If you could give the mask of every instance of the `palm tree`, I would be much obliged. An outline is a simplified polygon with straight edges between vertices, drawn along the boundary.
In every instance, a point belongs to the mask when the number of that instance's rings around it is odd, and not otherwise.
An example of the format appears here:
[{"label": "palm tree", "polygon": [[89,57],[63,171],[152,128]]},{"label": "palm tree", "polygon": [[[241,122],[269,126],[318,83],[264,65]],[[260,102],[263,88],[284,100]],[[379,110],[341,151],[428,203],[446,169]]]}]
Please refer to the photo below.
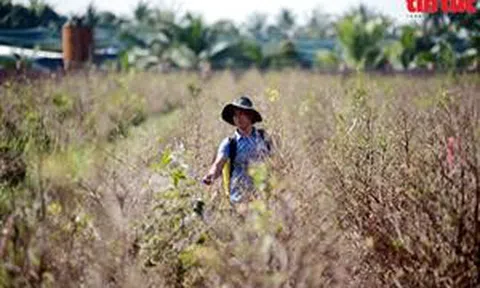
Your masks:
[{"label": "palm tree", "polygon": [[[46,3],[44,1],[40,0],[29,0],[29,9],[34,10],[42,10],[46,5]],[[11,2],[10,0],[9,2]]]},{"label": "palm tree", "polygon": [[317,39],[332,38],[335,33],[335,29],[330,15],[322,12],[321,8],[317,8],[312,11],[308,17],[307,24],[299,28],[296,32],[296,37],[303,37],[313,39]]},{"label": "palm tree", "polygon": [[140,0],[137,4],[137,5],[134,9],[134,20],[138,22],[139,23],[146,22],[149,17],[150,17],[151,13],[150,7],[149,7],[148,3],[142,0]]},{"label": "palm tree", "polygon": [[296,23],[296,18],[292,11],[284,8],[285,9],[281,9],[280,13],[278,14],[276,24],[277,26],[283,34],[285,38],[291,38],[293,35]]},{"label": "palm tree", "polygon": [[99,15],[97,11],[97,9],[93,3],[90,3],[87,7],[86,13],[85,14],[83,18],[84,18],[84,24],[89,25],[87,26],[95,27],[98,23],[99,19]]},{"label": "palm tree", "polygon": [[[138,61],[142,67],[148,68],[163,63],[167,63],[180,68],[189,69],[195,69],[199,67],[201,63],[214,61],[216,57],[230,49],[233,45],[237,44],[236,39],[228,39],[219,36],[225,36],[226,31],[221,30],[228,27],[227,23],[219,23],[215,26],[209,27],[201,17],[189,13],[182,18],[181,21],[175,21],[175,15],[162,13],[158,12],[154,14],[158,17],[148,31],[142,37],[138,37],[139,32],[132,31],[128,34],[132,41],[136,42],[135,46],[143,49],[136,48],[132,52],[137,55]],[[234,28],[230,24],[229,33],[237,33]]]},{"label": "palm tree", "polygon": [[340,43],[343,49],[344,59],[349,67],[357,69],[369,69],[382,67],[388,61],[383,48],[387,34],[388,29],[391,24],[389,20],[382,16],[373,14],[365,6],[361,6],[350,12],[337,23],[337,35]]},{"label": "palm tree", "polygon": [[213,35],[218,39],[216,40],[234,40],[239,38],[240,36],[240,32],[239,30],[233,22],[229,20],[220,20],[211,25],[210,30]]},{"label": "palm tree", "polygon": [[247,21],[245,25],[248,32],[254,39],[263,41],[264,39],[265,41],[265,32],[267,20],[267,15],[262,13],[255,12],[247,17]]},{"label": "palm tree", "polygon": [[424,65],[428,64],[433,65],[440,69],[452,70],[454,68],[466,69],[476,64],[478,69],[480,61],[480,52],[478,47],[480,47],[480,26],[478,20],[480,17],[480,2],[476,1],[477,9],[476,13],[450,14],[439,13],[429,14],[425,19],[423,23],[423,34],[420,39],[424,45],[419,50],[417,60],[418,65]]}]

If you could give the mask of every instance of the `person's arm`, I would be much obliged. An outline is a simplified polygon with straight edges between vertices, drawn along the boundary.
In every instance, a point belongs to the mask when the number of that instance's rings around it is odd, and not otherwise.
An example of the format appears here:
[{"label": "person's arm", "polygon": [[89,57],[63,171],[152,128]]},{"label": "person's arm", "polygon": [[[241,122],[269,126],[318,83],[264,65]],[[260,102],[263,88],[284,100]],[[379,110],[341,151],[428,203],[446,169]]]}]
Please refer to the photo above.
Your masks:
[{"label": "person's arm", "polygon": [[202,180],[206,185],[211,185],[214,181],[216,179],[221,175],[223,167],[227,161],[229,156],[229,139],[227,138],[223,140],[218,149],[217,156],[214,162],[211,166],[207,174]]},{"label": "person's arm", "polygon": [[223,157],[219,154],[209,170],[207,174],[203,179],[203,182],[208,185],[211,185],[214,181],[216,179],[221,175],[223,167],[227,161],[227,158]]}]

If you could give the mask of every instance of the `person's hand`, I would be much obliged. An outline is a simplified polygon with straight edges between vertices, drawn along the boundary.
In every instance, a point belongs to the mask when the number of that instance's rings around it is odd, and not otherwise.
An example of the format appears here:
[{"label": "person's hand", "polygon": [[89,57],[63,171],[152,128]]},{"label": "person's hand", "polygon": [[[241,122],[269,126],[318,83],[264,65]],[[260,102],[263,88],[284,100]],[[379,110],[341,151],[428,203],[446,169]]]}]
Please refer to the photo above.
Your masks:
[{"label": "person's hand", "polygon": [[207,174],[202,180],[202,182],[206,185],[210,185],[212,184],[214,179],[214,175],[212,174]]}]

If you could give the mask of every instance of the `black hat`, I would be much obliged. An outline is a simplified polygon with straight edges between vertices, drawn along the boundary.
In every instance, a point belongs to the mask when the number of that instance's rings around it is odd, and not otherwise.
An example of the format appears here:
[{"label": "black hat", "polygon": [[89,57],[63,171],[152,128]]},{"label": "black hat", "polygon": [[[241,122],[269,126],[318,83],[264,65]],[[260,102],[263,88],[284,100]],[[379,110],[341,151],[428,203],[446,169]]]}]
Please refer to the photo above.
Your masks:
[{"label": "black hat", "polygon": [[249,111],[251,112],[253,116],[252,120],[252,124],[262,121],[262,117],[259,112],[254,109],[253,106],[253,102],[246,96],[242,96],[232,102],[228,104],[224,107],[221,115],[223,120],[232,125],[235,125],[233,120],[234,112],[235,109],[240,109],[244,110]]}]

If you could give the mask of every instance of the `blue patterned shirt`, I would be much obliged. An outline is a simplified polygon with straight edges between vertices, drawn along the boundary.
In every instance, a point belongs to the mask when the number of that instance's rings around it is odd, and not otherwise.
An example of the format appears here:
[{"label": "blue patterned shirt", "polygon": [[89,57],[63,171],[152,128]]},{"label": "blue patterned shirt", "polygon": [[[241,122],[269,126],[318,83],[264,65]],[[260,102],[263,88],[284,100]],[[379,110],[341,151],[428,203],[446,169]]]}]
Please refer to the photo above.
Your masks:
[{"label": "blue patterned shirt", "polygon": [[[253,181],[248,173],[248,165],[253,163],[262,161],[264,157],[269,154],[266,142],[262,138],[256,128],[253,128],[252,134],[249,136],[242,136],[236,129],[234,136],[237,142],[236,152],[230,184],[230,201],[233,203],[237,203],[241,201],[243,196],[249,193],[254,193],[254,188]],[[218,149],[218,155],[225,159],[229,159],[229,137],[226,137],[221,143]]]}]

